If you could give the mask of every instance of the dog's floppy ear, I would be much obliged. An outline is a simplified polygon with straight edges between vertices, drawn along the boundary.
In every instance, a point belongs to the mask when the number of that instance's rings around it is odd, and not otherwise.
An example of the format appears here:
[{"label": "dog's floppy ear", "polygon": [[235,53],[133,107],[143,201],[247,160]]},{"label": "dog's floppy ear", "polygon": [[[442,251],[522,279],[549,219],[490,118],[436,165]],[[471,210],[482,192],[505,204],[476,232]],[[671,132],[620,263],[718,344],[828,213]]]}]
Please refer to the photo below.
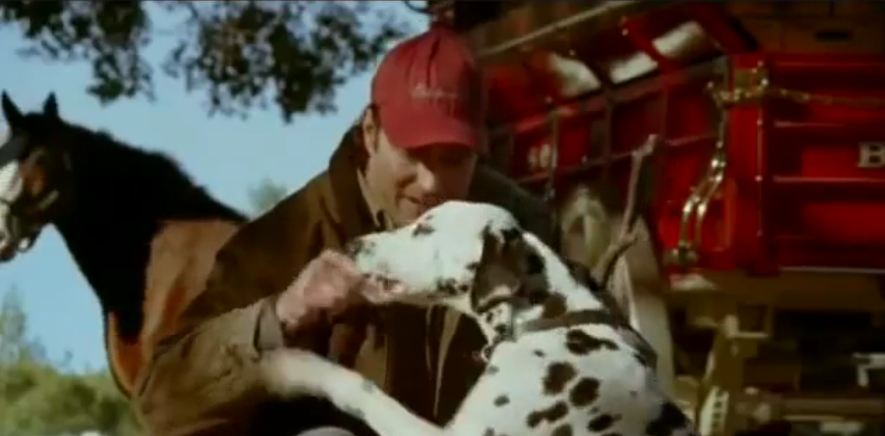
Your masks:
[{"label": "dog's floppy ear", "polygon": [[[482,234],[482,254],[477,266],[474,281],[472,300],[474,307],[488,300],[497,289],[505,288],[511,291],[511,296],[522,296],[532,298],[531,294],[539,290],[538,278],[543,279],[545,266],[542,258],[526,239],[521,230],[516,228],[495,232],[487,228]],[[546,279],[541,281],[546,284]]]}]

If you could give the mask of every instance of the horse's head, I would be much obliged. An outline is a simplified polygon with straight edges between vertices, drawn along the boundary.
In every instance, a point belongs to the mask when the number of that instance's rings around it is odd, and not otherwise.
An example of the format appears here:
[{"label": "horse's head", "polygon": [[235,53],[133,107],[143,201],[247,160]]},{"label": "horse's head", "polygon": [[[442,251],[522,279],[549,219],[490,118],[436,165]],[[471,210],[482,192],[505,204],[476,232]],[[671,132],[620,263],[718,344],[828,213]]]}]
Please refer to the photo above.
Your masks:
[{"label": "horse's head", "polygon": [[58,207],[62,191],[70,186],[70,163],[66,146],[62,140],[65,126],[59,115],[55,97],[52,92],[45,100],[42,113],[36,112],[23,114],[4,91],[2,97],[2,110],[8,125],[7,138],[0,137],[0,262],[10,261],[17,253],[30,248],[44,226],[51,222]]}]

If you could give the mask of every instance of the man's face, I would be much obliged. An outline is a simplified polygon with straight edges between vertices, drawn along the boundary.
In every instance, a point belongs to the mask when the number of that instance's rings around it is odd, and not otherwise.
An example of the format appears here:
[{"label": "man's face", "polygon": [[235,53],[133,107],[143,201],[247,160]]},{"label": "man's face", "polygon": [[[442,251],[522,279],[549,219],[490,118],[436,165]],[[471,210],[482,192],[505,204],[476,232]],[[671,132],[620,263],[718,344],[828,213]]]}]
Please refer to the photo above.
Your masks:
[{"label": "man's face", "polygon": [[404,149],[392,144],[382,129],[378,128],[373,111],[367,111],[362,124],[363,142],[367,150],[366,181],[380,206],[397,227],[409,224],[427,210],[447,200],[460,200],[466,198],[477,160],[476,151],[463,146],[450,144],[432,144],[413,149]]}]

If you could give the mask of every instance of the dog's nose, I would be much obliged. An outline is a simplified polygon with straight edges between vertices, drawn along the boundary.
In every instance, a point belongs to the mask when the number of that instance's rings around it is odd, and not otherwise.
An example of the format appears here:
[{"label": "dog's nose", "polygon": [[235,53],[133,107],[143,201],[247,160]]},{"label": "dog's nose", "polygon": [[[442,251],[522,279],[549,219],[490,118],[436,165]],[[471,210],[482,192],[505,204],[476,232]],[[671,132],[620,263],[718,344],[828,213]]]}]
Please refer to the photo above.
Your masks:
[{"label": "dog's nose", "polygon": [[348,242],[344,247],[344,253],[353,260],[360,254],[361,254],[365,247],[364,241],[360,238],[356,238]]},{"label": "dog's nose", "polygon": [[371,255],[375,250],[378,239],[372,235],[366,235],[364,236],[358,237],[351,240],[345,244],[344,249],[345,254],[353,260],[357,260],[358,258]]}]

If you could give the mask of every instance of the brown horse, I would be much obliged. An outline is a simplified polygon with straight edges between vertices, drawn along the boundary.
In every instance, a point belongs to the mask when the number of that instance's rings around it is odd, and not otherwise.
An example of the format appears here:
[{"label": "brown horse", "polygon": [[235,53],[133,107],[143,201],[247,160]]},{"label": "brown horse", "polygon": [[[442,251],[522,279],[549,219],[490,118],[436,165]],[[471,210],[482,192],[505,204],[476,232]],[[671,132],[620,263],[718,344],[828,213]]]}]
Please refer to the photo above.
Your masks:
[{"label": "brown horse", "polygon": [[97,296],[103,315],[105,337],[110,369],[121,391],[128,396],[145,357],[150,356],[155,340],[175,328],[175,321],[182,310],[203,288],[217,251],[246,219],[244,215],[215,199],[188,177],[171,158],[161,154],[137,149],[122,143],[108,135],[66,122],[60,117],[54,94],[49,94],[40,113],[23,114],[3,91],[2,109],[10,130],[8,139],[0,146],[0,261],[10,261],[18,253],[28,249],[46,225],[56,225],[73,258]]}]

